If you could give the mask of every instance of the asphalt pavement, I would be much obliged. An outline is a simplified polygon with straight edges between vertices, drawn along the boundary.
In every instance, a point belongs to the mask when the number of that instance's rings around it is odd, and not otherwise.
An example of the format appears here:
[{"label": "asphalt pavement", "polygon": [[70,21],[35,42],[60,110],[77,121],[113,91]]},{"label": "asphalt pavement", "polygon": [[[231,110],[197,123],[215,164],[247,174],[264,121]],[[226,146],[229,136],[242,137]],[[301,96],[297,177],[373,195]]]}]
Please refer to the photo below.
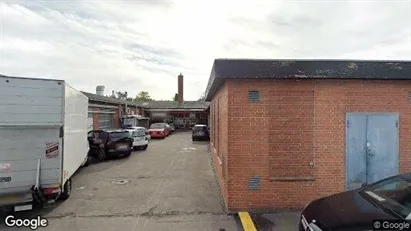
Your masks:
[{"label": "asphalt pavement", "polygon": [[[73,178],[73,188],[71,197],[66,201],[53,204],[50,208],[25,212],[16,213],[15,216],[19,218],[31,218],[39,216],[47,220],[48,226],[39,228],[37,230],[54,231],[108,231],[112,230],[133,231],[183,230],[187,231],[210,230],[238,230],[238,224],[233,216],[226,214],[223,208],[221,195],[218,189],[218,185],[208,152],[208,142],[191,142],[191,132],[178,132],[162,140],[152,140],[147,150],[134,152],[129,158],[112,160],[93,164],[80,170]],[[3,215],[0,230],[31,230],[28,229],[5,227]]]}]

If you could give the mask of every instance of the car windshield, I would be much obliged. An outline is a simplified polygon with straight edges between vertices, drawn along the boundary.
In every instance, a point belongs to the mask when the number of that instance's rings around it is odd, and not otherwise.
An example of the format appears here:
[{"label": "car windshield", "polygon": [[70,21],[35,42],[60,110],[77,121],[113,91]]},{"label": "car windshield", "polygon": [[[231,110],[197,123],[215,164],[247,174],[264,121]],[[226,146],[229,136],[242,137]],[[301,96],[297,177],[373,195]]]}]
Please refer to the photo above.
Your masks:
[{"label": "car windshield", "polygon": [[201,131],[206,129],[206,127],[204,126],[194,126],[193,130],[196,131]]},{"label": "car windshield", "polygon": [[165,125],[160,123],[156,123],[158,124],[153,124],[149,127],[152,129],[164,129]]},{"label": "car windshield", "polygon": [[137,130],[136,131],[136,136],[145,136],[146,135],[144,130],[143,129],[139,129]]},{"label": "car windshield", "polygon": [[364,189],[362,192],[367,196],[372,198],[375,201],[381,206],[387,209],[400,216],[404,219],[411,219],[411,182],[401,177],[395,177],[381,182]]},{"label": "car windshield", "polygon": [[130,133],[127,131],[123,132],[113,132],[109,134],[110,139],[113,140],[117,140],[130,137]]}]

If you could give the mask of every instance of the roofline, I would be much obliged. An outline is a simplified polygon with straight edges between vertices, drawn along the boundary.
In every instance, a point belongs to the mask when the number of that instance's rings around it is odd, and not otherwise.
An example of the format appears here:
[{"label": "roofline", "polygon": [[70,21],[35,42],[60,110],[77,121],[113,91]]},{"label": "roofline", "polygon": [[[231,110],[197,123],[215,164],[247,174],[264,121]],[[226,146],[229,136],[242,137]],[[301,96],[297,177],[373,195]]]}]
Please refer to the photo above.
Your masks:
[{"label": "roofline", "polygon": [[59,81],[65,83],[67,82],[65,80],[57,79],[46,78],[30,77],[23,77],[15,76],[11,76],[0,74],[0,77],[9,78],[25,79],[34,80],[52,81]]},{"label": "roofline", "polygon": [[[79,91],[88,97],[89,98],[89,101],[99,102],[103,102],[104,103],[118,106],[119,105],[125,106],[127,103],[127,106],[133,106],[139,108],[145,108],[145,107],[135,102],[131,102],[129,101],[112,98],[105,96],[100,96],[93,93],[88,92],[84,91]],[[107,98],[111,98],[109,99],[98,99],[93,97],[89,97],[86,95],[88,94],[94,96]],[[112,102],[114,101],[118,101],[116,102]],[[113,101],[111,101],[112,99]]]},{"label": "roofline", "polygon": [[219,60],[234,61],[322,61],[324,62],[328,61],[333,62],[337,61],[344,62],[411,62],[411,60],[392,60],[386,59],[388,60],[380,59],[332,59],[323,58],[315,59],[310,59],[298,58],[294,59],[290,58],[280,59],[282,58],[276,59],[262,59],[254,58],[256,59],[250,58],[251,59],[245,58],[216,58],[215,61]]},{"label": "roofline", "polygon": [[155,108],[148,108],[144,111],[149,112],[162,112],[179,111],[191,111],[202,112],[206,110],[205,108],[169,108],[165,109]]},{"label": "roofline", "polygon": [[367,59],[368,60],[362,59],[287,59],[258,59],[236,58],[216,58],[213,63],[212,68],[209,79],[206,89],[205,96],[205,101],[210,102],[215,95],[221,88],[225,84],[225,80],[230,79],[237,79],[235,80],[246,79],[297,79],[301,80],[308,79],[314,80],[315,79],[321,79],[325,80],[340,79],[371,80],[410,80],[410,77],[388,77],[384,78],[380,76],[381,77],[355,77],[344,76],[338,77],[319,76],[309,75],[311,76],[302,75],[275,76],[274,72],[272,76],[244,76],[234,77],[218,76],[216,69],[216,63],[219,61],[244,61],[279,62],[283,61],[296,62],[344,62],[379,63],[406,63],[410,64],[411,60],[399,60]]}]

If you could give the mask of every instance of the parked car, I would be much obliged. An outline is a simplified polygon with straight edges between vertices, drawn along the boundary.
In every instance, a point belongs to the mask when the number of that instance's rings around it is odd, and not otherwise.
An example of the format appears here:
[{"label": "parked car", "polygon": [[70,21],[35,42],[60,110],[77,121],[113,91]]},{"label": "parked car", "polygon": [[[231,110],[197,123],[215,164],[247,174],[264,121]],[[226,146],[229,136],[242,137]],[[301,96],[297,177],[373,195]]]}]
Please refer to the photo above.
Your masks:
[{"label": "parked car", "polygon": [[169,134],[171,134],[172,130],[171,131],[171,126],[168,124],[166,124],[166,128],[169,130]]},{"label": "parked car", "polygon": [[134,127],[126,129],[129,132],[130,136],[133,140],[133,149],[136,150],[146,150],[148,146],[149,141],[146,134],[145,129],[140,127]]},{"label": "parked car", "polygon": [[387,178],[370,185],[362,188],[341,193],[315,200],[308,204],[304,209],[301,215],[299,227],[299,231],[331,231],[336,230],[340,231],[369,230],[373,230],[379,227],[372,225],[380,225],[383,227],[382,223],[376,224],[374,220],[410,220],[411,214],[411,173],[404,174]]},{"label": "parked car", "polygon": [[167,125],[166,123],[155,123],[150,126],[149,130],[148,130],[151,137],[152,138],[163,138],[163,139],[167,137],[170,133],[170,129]]},{"label": "parked car", "polygon": [[209,141],[210,139],[209,129],[208,129],[207,125],[198,124],[194,126],[192,130],[192,141],[199,141],[197,140]]},{"label": "parked car", "polygon": [[148,141],[152,140],[151,139],[151,137],[148,131],[149,130],[144,127],[132,126],[126,126],[125,129],[135,129],[142,130],[145,134]]},{"label": "parked car", "polygon": [[133,144],[133,140],[130,136],[129,131],[122,129],[117,130],[93,130],[88,133],[88,139],[90,147],[89,156],[95,157],[101,161],[105,160],[109,157],[128,157],[131,155]]},{"label": "parked car", "polygon": [[175,126],[171,124],[169,124],[171,132],[170,130],[171,134],[172,133],[176,131]]}]

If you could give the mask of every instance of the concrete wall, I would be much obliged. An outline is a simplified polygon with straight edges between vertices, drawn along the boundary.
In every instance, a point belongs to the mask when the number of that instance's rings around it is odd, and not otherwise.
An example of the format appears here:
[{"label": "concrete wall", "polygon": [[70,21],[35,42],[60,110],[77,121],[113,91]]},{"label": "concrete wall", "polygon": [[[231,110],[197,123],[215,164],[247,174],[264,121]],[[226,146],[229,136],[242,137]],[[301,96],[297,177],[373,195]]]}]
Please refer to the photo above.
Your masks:
[{"label": "concrete wall", "polygon": [[[227,207],[230,211],[261,209],[301,208],[311,200],[345,190],[345,116],[347,112],[394,112],[400,114],[400,172],[411,171],[411,106],[408,101],[408,92],[411,88],[410,81],[378,81],[344,80],[228,80],[225,85],[212,100],[212,110],[219,97],[221,114],[218,119],[224,128],[214,132],[212,146],[214,163]],[[248,180],[253,176],[261,176],[261,187],[257,190],[248,190]],[[255,103],[248,102],[248,90],[259,90],[261,102]],[[228,168],[225,179],[222,175],[223,164],[220,166],[217,153],[223,156],[228,153],[225,164]],[[315,168],[310,168],[309,162],[315,163]],[[220,152],[215,145],[220,141]],[[215,117],[212,121],[214,126],[217,120]],[[227,109],[222,109],[225,105]]]}]

